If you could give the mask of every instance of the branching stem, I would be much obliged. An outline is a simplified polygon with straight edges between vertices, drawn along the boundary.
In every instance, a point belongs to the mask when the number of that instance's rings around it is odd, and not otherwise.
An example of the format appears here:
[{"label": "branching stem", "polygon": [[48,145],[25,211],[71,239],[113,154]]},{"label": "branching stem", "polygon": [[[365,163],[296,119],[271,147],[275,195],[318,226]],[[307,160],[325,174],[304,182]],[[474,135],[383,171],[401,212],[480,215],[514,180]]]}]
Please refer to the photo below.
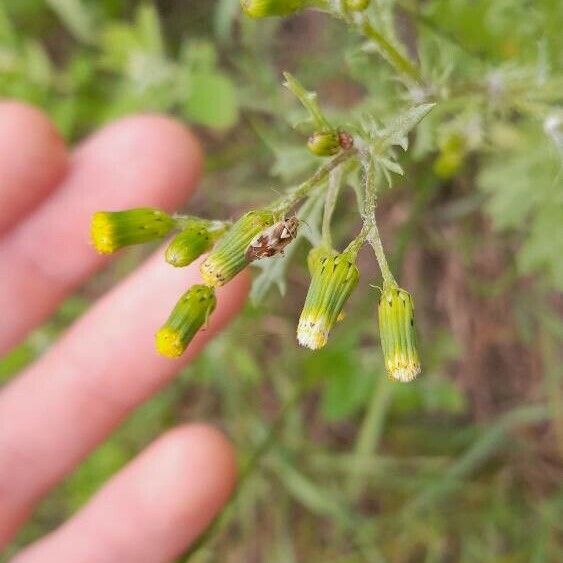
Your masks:
[{"label": "branching stem", "polygon": [[366,188],[364,209],[362,214],[364,224],[362,230],[358,236],[369,243],[373,250],[383,277],[384,283],[387,284],[398,285],[391,271],[385,255],[382,243],[376,221],[375,213],[377,198],[377,176],[374,163],[371,158],[364,164],[365,174],[365,184]]},{"label": "branching stem", "polygon": [[293,206],[310,193],[323,182],[325,181],[331,172],[341,164],[347,161],[358,154],[357,149],[353,148],[346,151],[341,152],[325,164],[320,167],[312,176],[301,184],[291,189],[283,196],[271,204],[268,209],[275,214],[286,214]]}]

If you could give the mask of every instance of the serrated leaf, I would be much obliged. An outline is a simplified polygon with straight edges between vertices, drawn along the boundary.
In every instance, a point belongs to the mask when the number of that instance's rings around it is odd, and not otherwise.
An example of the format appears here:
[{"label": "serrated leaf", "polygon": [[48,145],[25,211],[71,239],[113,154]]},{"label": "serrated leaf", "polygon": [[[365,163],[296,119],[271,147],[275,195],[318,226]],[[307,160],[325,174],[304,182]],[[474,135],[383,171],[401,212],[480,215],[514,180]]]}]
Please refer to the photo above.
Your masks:
[{"label": "serrated leaf", "polygon": [[402,176],[405,174],[401,166],[395,161],[389,158],[381,156],[377,158],[377,162],[385,168],[390,171]]},{"label": "serrated leaf", "polygon": [[376,147],[383,145],[385,148],[395,146],[399,146],[405,150],[408,148],[408,133],[437,105],[433,103],[425,103],[410,109],[402,113],[395,119],[386,126]]}]

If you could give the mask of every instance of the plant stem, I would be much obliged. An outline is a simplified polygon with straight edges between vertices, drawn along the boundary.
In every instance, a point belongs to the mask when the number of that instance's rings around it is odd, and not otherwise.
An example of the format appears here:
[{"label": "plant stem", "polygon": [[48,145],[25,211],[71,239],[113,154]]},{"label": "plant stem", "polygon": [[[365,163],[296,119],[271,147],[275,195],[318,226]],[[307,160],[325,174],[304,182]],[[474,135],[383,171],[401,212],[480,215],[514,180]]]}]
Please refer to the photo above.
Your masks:
[{"label": "plant stem", "polygon": [[366,184],[365,205],[363,213],[364,226],[361,232],[365,232],[365,238],[372,248],[374,252],[385,283],[383,284],[398,285],[392,273],[386,258],[376,222],[375,213],[377,197],[377,186],[375,168],[375,163],[369,158],[369,162],[365,164]]},{"label": "plant stem", "polygon": [[346,151],[343,151],[318,169],[310,178],[298,186],[288,191],[287,194],[275,201],[267,208],[275,214],[284,214],[325,180],[331,172],[341,164],[347,161],[358,154],[357,149],[353,148]]},{"label": "plant stem", "polygon": [[379,31],[371,23],[368,18],[363,18],[358,24],[358,28],[362,34],[375,43],[383,57],[402,75],[410,81],[414,81],[420,86],[424,86],[424,81],[419,68],[398,51],[396,47]]},{"label": "plant stem", "polygon": [[[275,445],[278,435],[286,421],[287,416],[301,399],[310,386],[310,382],[304,377],[299,384],[293,391],[292,395],[283,405],[271,426],[268,428],[265,436],[252,454],[246,465],[241,470],[237,485],[228,503],[227,508],[232,507],[236,502],[240,496],[243,489],[247,482],[260,465],[264,457],[272,448]],[[225,509],[212,521],[204,532],[188,550],[177,559],[177,563],[181,563],[186,561],[195,555],[203,546],[207,545],[217,530],[228,518],[228,511]]]},{"label": "plant stem", "polygon": [[332,248],[331,223],[332,218],[342,183],[343,175],[342,168],[337,168],[330,173],[329,178],[328,189],[326,194],[322,225],[322,240],[324,245],[328,248]]},{"label": "plant stem", "polygon": [[284,72],[283,75],[285,79],[284,85],[294,94],[309,113],[318,131],[332,131],[332,127],[324,115],[316,100],[316,93],[307,91],[299,81],[288,72]]},{"label": "plant stem", "polygon": [[382,434],[385,418],[394,387],[392,383],[382,376],[374,387],[371,399],[366,412],[360,429],[357,436],[347,484],[348,493],[354,501],[359,497],[365,482],[365,474],[362,478],[359,464],[359,460],[366,459],[370,456],[376,454]]}]

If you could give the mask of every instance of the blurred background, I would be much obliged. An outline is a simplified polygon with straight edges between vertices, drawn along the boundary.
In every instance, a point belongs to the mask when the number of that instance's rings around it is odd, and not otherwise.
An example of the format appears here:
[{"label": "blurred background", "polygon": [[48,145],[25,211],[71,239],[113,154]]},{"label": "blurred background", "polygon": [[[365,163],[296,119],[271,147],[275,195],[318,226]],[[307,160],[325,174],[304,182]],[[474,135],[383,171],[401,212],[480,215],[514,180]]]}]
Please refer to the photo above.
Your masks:
[{"label": "blurred background", "polygon": [[[243,473],[233,502],[189,556],[190,562],[349,562],[468,562],[537,563],[563,561],[563,466],[562,312],[563,262],[563,3],[559,0],[371,0],[373,21],[418,61],[439,104],[413,134],[409,151],[400,157],[406,175],[380,197],[378,215],[383,237],[399,282],[415,296],[424,374],[412,385],[388,383],[382,366],[375,311],[379,278],[370,252],[361,252],[362,283],[328,346],[316,354],[298,348],[293,334],[308,283],[303,246],[287,271],[284,296],[264,277],[255,303],[165,390],[141,408],[46,500],[6,555],[52,529],[80,507],[103,482],[163,430],[186,420],[208,420],[223,428],[236,444]],[[207,151],[205,181],[188,210],[205,216],[227,218],[271,200],[280,190],[307,176],[319,162],[304,149],[306,134],[292,126],[304,113],[281,85],[281,70],[290,70],[310,89],[318,90],[322,105],[338,124],[368,113],[382,119],[430,94],[412,92],[409,98],[384,61],[341,23],[316,12],[255,22],[241,17],[238,0],[2,0],[0,7],[0,95],[36,103],[50,115],[71,144],[109,120],[138,111],[165,111],[194,126]],[[141,262],[152,249],[130,249],[62,306],[58,314],[0,362],[0,384],[36,358],[96,299]],[[342,246],[359,227],[353,191],[348,190],[337,212],[334,235]]]}]

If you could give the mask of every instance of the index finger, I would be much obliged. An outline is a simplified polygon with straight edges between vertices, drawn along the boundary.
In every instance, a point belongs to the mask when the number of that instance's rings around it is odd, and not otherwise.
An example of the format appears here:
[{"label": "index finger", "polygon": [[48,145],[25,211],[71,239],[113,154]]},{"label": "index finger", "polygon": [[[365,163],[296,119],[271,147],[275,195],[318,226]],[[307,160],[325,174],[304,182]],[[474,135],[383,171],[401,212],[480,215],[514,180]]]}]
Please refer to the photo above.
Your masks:
[{"label": "index finger", "polygon": [[64,143],[54,126],[42,112],[32,106],[15,101],[0,101],[0,235],[5,232],[49,195],[65,175],[68,164],[68,154]]},{"label": "index finger", "polygon": [[51,314],[66,295],[104,263],[105,259],[95,253],[90,243],[89,227],[91,215],[96,211],[153,206],[171,210],[181,205],[193,191],[200,175],[202,158],[198,143],[185,127],[172,119],[155,115],[145,115],[124,119],[107,127],[82,144],[73,154],[67,176],[55,192],[16,229],[0,240],[0,263],[10,266],[0,278],[0,355],[16,344],[34,327]]}]

